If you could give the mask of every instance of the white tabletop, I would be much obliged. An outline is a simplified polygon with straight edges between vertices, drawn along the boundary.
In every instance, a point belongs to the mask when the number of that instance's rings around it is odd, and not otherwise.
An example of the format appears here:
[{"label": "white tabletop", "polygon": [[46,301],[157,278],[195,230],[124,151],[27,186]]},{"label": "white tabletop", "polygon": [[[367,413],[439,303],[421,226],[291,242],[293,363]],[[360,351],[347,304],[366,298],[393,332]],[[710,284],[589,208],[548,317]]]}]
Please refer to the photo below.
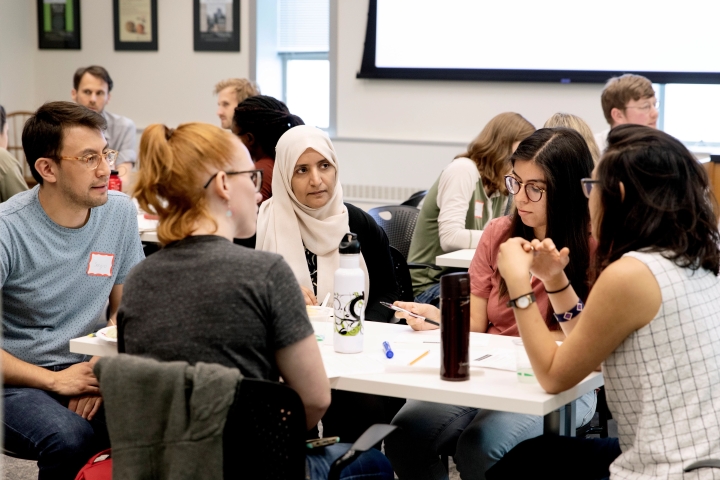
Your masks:
[{"label": "white tabletop", "polygon": [[440,266],[460,268],[469,268],[470,264],[475,253],[475,249],[464,249],[444,254],[436,257],[436,265]]},{"label": "white tabletop", "polygon": [[[365,322],[364,352],[360,354],[341,354],[334,352],[330,331],[332,323],[313,323],[316,332],[329,336],[319,343],[325,366],[330,378],[332,388],[336,389],[495,410],[536,415],[546,415],[604,384],[602,374],[597,371],[591,374],[575,387],[556,395],[547,394],[538,384],[523,384],[518,382],[515,372],[490,368],[471,367],[470,381],[454,382],[440,380],[439,366],[440,338],[439,330],[428,332],[414,332],[409,326]],[[70,341],[70,352],[92,355],[107,356],[117,354],[116,344],[94,337],[81,337]],[[513,348],[511,337],[471,333],[471,360],[477,356],[472,352],[499,351]],[[382,341],[389,341],[396,355],[393,359],[385,359],[382,347]],[[407,363],[426,351],[430,351],[429,355],[412,367]]]},{"label": "white tabletop", "polygon": [[147,219],[144,214],[138,214],[138,228],[140,233],[140,237],[141,241],[151,243],[159,243],[156,231],[158,221],[153,219]]}]

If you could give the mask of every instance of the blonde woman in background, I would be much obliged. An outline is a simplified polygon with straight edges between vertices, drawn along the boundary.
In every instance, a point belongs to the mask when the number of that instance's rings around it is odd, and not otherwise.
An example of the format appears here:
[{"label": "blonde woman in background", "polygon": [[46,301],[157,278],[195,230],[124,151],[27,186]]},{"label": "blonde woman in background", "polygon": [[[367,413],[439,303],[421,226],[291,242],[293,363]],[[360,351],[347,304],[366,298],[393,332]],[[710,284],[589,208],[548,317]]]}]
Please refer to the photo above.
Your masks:
[{"label": "blonde woman in background", "polygon": [[588,145],[592,157],[595,164],[599,161],[601,153],[591,129],[583,119],[575,115],[561,112],[558,112],[549,118],[544,124],[544,128],[563,127],[572,129],[580,133]]},{"label": "blonde woman in background", "polygon": [[[436,256],[462,249],[476,248],[487,222],[504,214],[508,199],[508,193],[504,183],[504,177],[509,171],[508,159],[521,141],[531,135],[535,130],[534,126],[518,113],[506,112],[493,117],[479,134],[468,146],[467,151],[457,156],[442,172],[426,196],[413,234],[408,259],[411,263],[434,264]],[[439,278],[450,271],[447,267],[437,271],[427,268],[411,270],[413,289],[416,302],[437,305],[439,294]]]}]

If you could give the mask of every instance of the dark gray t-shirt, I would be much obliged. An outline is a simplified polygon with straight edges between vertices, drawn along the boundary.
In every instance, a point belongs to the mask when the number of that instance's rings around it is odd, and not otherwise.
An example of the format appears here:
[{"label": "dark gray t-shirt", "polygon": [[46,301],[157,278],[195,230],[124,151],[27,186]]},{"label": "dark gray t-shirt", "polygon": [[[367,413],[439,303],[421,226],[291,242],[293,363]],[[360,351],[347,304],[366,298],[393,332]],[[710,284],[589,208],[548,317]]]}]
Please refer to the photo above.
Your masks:
[{"label": "dark gray t-shirt", "polygon": [[183,360],[193,364],[199,361],[239,368],[245,377],[278,381],[279,373],[275,360],[275,351],[293,344],[313,334],[300,289],[290,268],[280,255],[247,249],[218,236],[191,236],[168,245],[139,264],[127,276],[118,317],[119,350],[131,354],[145,355],[163,361]]}]

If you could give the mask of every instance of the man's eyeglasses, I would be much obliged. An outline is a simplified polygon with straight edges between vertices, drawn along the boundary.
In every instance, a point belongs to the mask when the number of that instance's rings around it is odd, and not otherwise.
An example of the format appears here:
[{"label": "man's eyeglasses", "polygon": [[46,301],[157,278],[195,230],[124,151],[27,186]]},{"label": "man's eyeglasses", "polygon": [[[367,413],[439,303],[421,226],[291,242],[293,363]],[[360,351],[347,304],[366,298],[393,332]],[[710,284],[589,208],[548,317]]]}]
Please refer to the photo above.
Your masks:
[{"label": "man's eyeglasses", "polygon": [[517,195],[520,191],[521,186],[524,186],[525,192],[528,199],[533,202],[539,202],[541,199],[543,194],[546,190],[538,187],[531,183],[527,183],[527,184],[520,182],[512,176],[508,175],[504,177],[505,179],[505,184],[509,192],[513,195]]},{"label": "man's eyeglasses", "polygon": [[[256,192],[260,192],[262,184],[262,170],[249,170],[247,171],[225,171],[224,173],[229,176],[240,174],[248,173],[250,174],[250,178],[254,183]],[[211,182],[220,172],[215,172],[217,173],[213,174],[203,187],[204,189],[208,187]]]},{"label": "man's eyeglasses", "polygon": [[654,102],[656,103],[647,103],[643,105],[639,106],[628,106],[624,107],[625,109],[630,108],[634,108],[639,110],[645,113],[648,113],[654,107],[657,111],[659,108],[659,102]]},{"label": "man's eyeglasses", "polygon": [[110,168],[114,167],[114,166],[119,154],[117,150],[108,150],[101,154],[94,153],[79,157],[74,157],[66,156],[60,157],[60,160],[75,160],[85,164],[88,169],[94,170],[98,168],[101,160],[106,160]]},{"label": "man's eyeglasses", "polygon": [[580,180],[581,184],[584,195],[588,198],[590,198],[590,194],[592,190],[594,184],[600,183],[599,182],[599,180],[597,180],[590,178],[583,178]]}]

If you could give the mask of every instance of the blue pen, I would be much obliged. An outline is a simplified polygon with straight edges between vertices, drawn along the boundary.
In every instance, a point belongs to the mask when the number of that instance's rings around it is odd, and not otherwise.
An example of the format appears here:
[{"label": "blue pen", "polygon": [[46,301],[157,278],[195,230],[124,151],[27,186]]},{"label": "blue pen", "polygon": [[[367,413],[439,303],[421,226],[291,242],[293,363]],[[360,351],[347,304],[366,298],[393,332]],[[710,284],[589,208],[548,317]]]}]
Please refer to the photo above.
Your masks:
[{"label": "blue pen", "polygon": [[383,346],[385,353],[385,354],[388,359],[393,358],[394,354],[389,343],[390,342],[385,341],[383,342]]}]

